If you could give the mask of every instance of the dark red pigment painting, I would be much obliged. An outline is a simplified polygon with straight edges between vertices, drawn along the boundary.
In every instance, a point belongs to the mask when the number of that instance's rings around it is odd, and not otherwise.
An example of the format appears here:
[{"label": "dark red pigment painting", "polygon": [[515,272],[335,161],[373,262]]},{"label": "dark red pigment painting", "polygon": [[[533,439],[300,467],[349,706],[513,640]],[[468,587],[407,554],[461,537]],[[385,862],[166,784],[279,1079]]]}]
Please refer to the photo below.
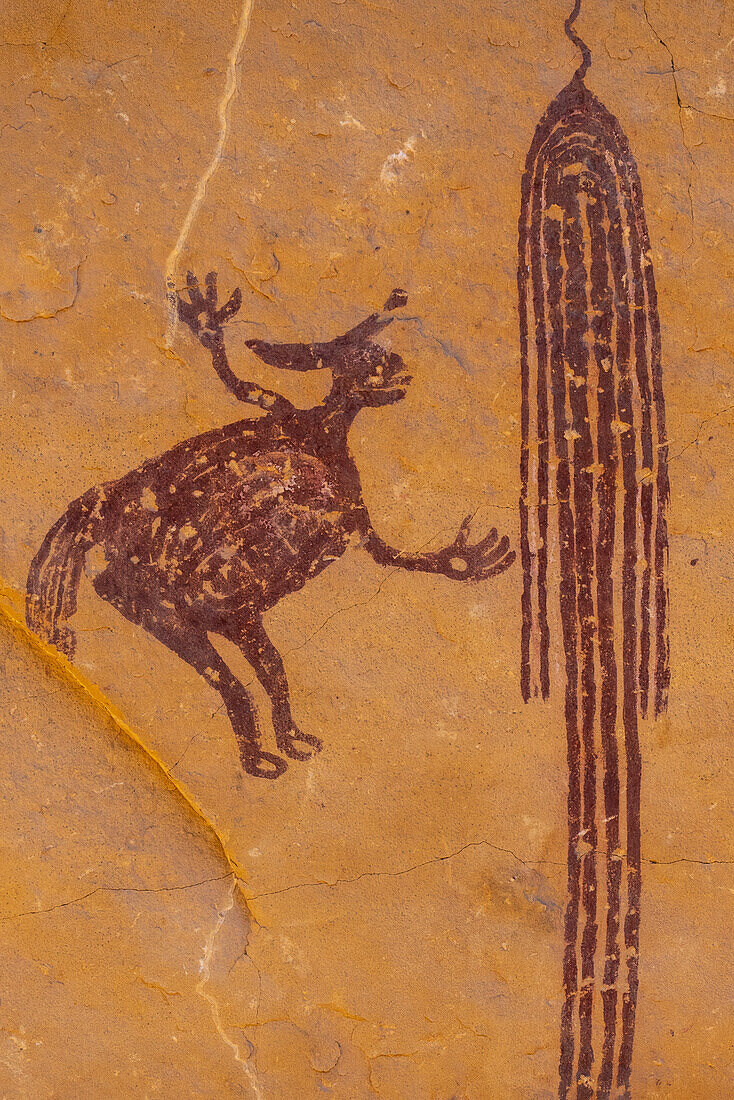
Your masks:
[{"label": "dark red pigment painting", "polygon": [[[208,274],[203,291],[192,273],[177,300],[178,316],[210,354],[216,373],[236,398],[265,412],[185,441],[114,482],[90,490],[74,502],[49,531],[29,570],[26,618],[33,631],[72,658],[75,639],[67,620],[74,614],[84,560],[92,546],[100,547],[106,566],[93,580],[95,591],[134,624],[140,625],[195,669],[223,699],[247,774],[275,779],[287,769],[287,759],[305,760],[322,747],[320,738],[299,728],[293,718],[284,663],[265,631],[262,614],[339,558],[353,541],[362,545],[379,564],[436,574],[459,581],[480,582],[504,572],[515,559],[507,537],[499,538],[496,529],[470,543],[470,517],[465,518],[452,544],[438,551],[412,554],[389,547],[375,531],[362,498],[360,476],[348,446],[348,431],[360,410],[393,404],[404,397],[411,378],[401,357],[374,341],[408,300],[403,290],[395,289],[382,308],[333,341],[310,344],[276,344],[252,339],[246,344],[265,364],[297,372],[328,368],[334,380],[329,394],[318,406],[302,411],[281,395],[239,379],[231,369],[225,346],[225,327],[242,305],[239,288],[219,307],[216,274]],[[251,695],[224,662],[208,635],[220,635],[240,647],[270,699],[277,754],[263,749],[260,723]]]},{"label": "dark red pigment painting", "polygon": [[[577,0],[565,28],[583,61],[536,127],[522,180],[517,273],[521,361],[520,550],[522,568],[520,686],[523,700],[548,699],[556,681],[563,680],[568,783],[567,902],[565,906],[558,1094],[561,1100],[629,1098],[639,983],[642,890],[640,722],[666,710],[670,680],[667,510],[669,505],[668,455],[657,295],[639,171],[620,123],[585,85],[591,54],[573,28],[581,5]],[[200,285],[192,273],[174,302],[180,319],[210,356],[217,375],[234,397],[260,413],[185,441],[119,479],[83,493],[50,529],[31,566],[27,584],[26,620],[34,632],[72,659],[76,640],[70,625],[86,555],[97,547],[105,564],[92,581],[98,595],[184,660],[222,697],[245,773],[276,780],[292,760],[308,760],[323,744],[294,721],[284,663],[265,630],[264,614],[355,545],[362,545],[380,565],[421,571],[464,582],[481,582],[503,573],[516,558],[508,540],[494,529],[474,541],[468,516],[450,545],[433,552],[409,553],[390,547],[373,528],[347,438],[358,412],[403,400],[412,379],[402,358],[377,341],[407,303],[405,291],[394,289],[381,309],[335,339],[309,344],[247,340],[248,348],[267,365],[288,371],[330,370],[333,386],[320,405],[299,410],[283,395],[239,378],[230,366],[224,334],[242,304],[239,288],[221,305],[215,272]],[[218,653],[211,634],[238,645],[270,699],[275,752],[268,750],[254,699]]]},{"label": "dark red pigment painting", "polygon": [[568,897],[565,918],[559,1097],[629,1097],[639,973],[641,882],[641,761],[638,719],[665,710],[670,676],[668,632],[668,454],[662,381],[660,323],[639,171],[619,122],[584,85],[591,54],[572,28],[580,6],[578,1],[565,27],[584,58],[569,85],[554,99],[535,131],[522,183],[518,270],[522,406],[520,538],[523,577],[520,681],[523,698],[549,697],[553,669],[565,672],[565,713],[568,767]]}]

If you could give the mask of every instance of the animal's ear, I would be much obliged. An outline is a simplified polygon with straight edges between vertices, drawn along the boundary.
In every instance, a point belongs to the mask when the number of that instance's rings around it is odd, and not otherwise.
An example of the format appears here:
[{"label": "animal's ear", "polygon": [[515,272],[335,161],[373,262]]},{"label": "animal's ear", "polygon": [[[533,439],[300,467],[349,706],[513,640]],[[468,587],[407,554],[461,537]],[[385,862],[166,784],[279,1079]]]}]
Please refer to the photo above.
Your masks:
[{"label": "animal's ear", "polygon": [[394,288],[381,311],[374,313],[347,332],[331,341],[311,344],[294,343],[288,344],[277,344],[255,339],[247,340],[246,344],[264,363],[278,368],[304,372],[324,368],[335,370],[342,368],[348,356],[355,348],[362,347],[391,323],[394,319],[389,313],[406,305],[409,298],[404,289]]},{"label": "animal's ear", "polygon": [[408,295],[402,288],[394,288],[391,293],[388,299],[383,306],[383,311],[391,311],[405,306],[408,301]]}]

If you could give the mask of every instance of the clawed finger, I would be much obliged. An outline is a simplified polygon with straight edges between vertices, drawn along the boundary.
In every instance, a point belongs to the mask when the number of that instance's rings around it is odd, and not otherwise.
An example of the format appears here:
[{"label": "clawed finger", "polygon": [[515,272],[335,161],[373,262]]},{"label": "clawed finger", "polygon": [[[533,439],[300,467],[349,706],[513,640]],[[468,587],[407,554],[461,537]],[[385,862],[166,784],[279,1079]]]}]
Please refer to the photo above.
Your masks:
[{"label": "clawed finger", "polygon": [[501,559],[490,566],[484,567],[472,577],[472,581],[477,582],[491,578],[500,574],[507,570],[513,563],[516,557],[515,551],[508,551]]},{"label": "clawed finger", "polygon": [[199,311],[197,307],[183,298],[180,293],[176,293],[176,302],[177,312],[179,319],[190,327],[196,332],[200,327],[198,319]]},{"label": "clawed finger", "polygon": [[186,279],[187,287],[192,306],[196,304],[203,299],[202,298],[199,287],[198,279],[196,277],[191,271],[187,271]]},{"label": "clawed finger", "polygon": [[493,564],[504,556],[510,548],[510,541],[508,536],[503,536],[491,552],[485,556],[482,565],[484,567]]},{"label": "clawed finger", "polygon": [[216,303],[217,297],[217,274],[215,271],[211,271],[205,276],[206,292],[206,300],[211,303]]},{"label": "clawed finger", "polygon": [[225,305],[216,314],[216,323],[221,326],[237,313],[240,308],[242,300],[241,288],[237,287],[234,291]]},{"label": "clawed finger", "polygon": [[474,549],[480,552],[492,546],[496,542],[498,533],[496,528],[493,527],[487,535],[475,545]]},{"label": "clawed finger", "polygon": [[462,548],[466,547],[472,519],[474,515],[470,514],[463,519],[454,543],[454,547],[458,548]]},{"label": "clawed finger", "polygon": [[494,565],[498,561],[505,556],[510,548],[510,542],[508,536],[503,536],[501,540],[491,550],[485,547],[483,551],[483,545],[486,540],[474,547],[470,547],[468,552],[475,563],[478,570],[483,570]]}]

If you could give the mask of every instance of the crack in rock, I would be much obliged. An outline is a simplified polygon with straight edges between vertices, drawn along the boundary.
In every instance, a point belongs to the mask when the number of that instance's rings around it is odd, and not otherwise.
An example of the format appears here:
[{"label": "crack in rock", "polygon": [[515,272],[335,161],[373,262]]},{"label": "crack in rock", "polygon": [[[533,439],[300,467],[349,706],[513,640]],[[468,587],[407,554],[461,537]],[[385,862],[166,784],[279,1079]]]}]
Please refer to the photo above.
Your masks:
[{"label": "crack in rock", "polygon": [[[678,80],[678,69],[675,64],[673,53],[665,40],[660,36],[650,20],[646,0],[643,0],[643,10],[645,19],[650,29],[660,44],[666,51],[670,59],[670,70],[673,80],[675,94],[678,107],[678,116],[682,137],[682,143],[692,167],[697,169],[697,165],[691,149],[687,142],[683,118],[683,111],[693,109],[682,102]],[[694,241],[693,230],[695,223],[694,207],[692,193],[693,179],[689,178],[687,187],[691,224],[691,245]]]},{"label": "crack in rock", "polygon": [[369,877],[400,877],[431,865],[451,860],[468,850],[483,847],[488,847],[496,851],[509,855],[524,866],[533,867],[540,865],[565,866],[565,862],[548,860],[528,861],[508,849],[494,844],[486,840],[479,840],[465,844],[453,852],[440,856],[433,857],[396,871],[365,871],[354,877],[299,883],[249,896],[251,902],[264,897],[273,896],[309,887],[321,887],[332,888],[340,885],[354,883]]},{"label": "crack in rock", "polygon": [[43,915],[65,907],[76,905],[87,899],[100,893],[162,893],[189,890],[208,883],[222,881],[234,875],[234,872],[230,871],[225,874],[212,877],[192,883],[163,887],[119,887],[99,885],[79,896],[41,909],[25,911],[0,917],[0,923],[22,918],[22,917]]},{"label": "crack in rock", "polygon": [[[365,871],[353,877],[298,883],[248,896],[248,902],[307,888],[333,888],[341,885],[355,883],[365,878],[376,877],[400,877],[434,864],[452,860],[466,851],[482,847],[487,847],[510,856],[525,867],[534,868],[541,866],[566,867],[565,861],[524,859],[512,850],[500,846],[486,840],[479,840],[465,844],[456,850],[447,854],[430,858],[402,869],[377,871]],[[691,857],[679,857],[668,860],[643,857],[642,862],[652,865],[670,865],[682,863],[698,864],[702,866],[731,865],[734,860],[698,859]],[[597,856],[600,860],[606,857],[605,849],[597,849]]]},{"label": "crack in rock", "polygon": [[196,986],[196,994],[209,1004],[213,1022],[217,1032],[225,1044],[232,1050],[235,1060],[241,1065],[256,1100],[264,1100],[257,1073],[249,1059],[242,1056],[239,1046],[230,1038],[222,1023],[219,1002],[206,988],[210,980],[212,959],[215,951],[217,938],[229,914],[234,907],[238,884],[237,879],[233,877],[225,904],[219,910],[217,919],[205,943],[203,953],[199,963],[200,978]]}]

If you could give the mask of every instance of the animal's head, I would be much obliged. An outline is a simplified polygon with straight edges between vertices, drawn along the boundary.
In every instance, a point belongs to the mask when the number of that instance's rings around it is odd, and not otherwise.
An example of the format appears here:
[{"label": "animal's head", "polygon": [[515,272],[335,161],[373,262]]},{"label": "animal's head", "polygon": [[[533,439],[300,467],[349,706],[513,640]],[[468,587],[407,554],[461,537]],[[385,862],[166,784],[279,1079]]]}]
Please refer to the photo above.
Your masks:
[{"label": "animal's head", "polygon": [[394,403],[404,398],[411,378],[401,357],[374,342],[373,338],[395,319],[389,314],[407,304],[407,294],[402,290],[395,288],[380,312],[373,314],[343,335],[327,343],[301,344],[272,344],[259,340],[251,340],[246,343],[256,355],[271,366],[303,371],[326,368],[332,371],[333,381],[330,399],[340,404],[378,407]]},{"label": "animal's head", "polygon": [[346,351],[343,360],[332,364],[333,380],[331,395],[346,403],[355,403],[365,407],[380,407],[397,402],[406,396],[407,388],[412,379],[401,356],[368,340],[363,345]]}]

